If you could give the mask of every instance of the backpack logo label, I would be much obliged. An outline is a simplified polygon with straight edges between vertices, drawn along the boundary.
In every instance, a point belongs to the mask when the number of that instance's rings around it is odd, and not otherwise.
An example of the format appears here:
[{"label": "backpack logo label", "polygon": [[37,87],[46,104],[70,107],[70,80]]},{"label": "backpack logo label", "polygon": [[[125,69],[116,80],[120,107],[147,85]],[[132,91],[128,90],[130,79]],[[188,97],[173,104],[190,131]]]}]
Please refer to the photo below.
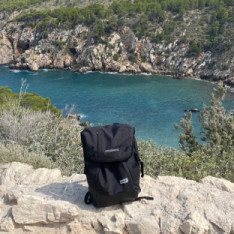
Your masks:
[{"label": "backpack logo label", "polygon": [[120,184],[123,184],[128,183],[128,178],[123,178],[125,179],[120,180]]},{"label": "backpack logo label", "polygon": [[119,148],[115,148],[117,149],[108,149],[104,151],[106,152],[115,152],[119,151]]}]

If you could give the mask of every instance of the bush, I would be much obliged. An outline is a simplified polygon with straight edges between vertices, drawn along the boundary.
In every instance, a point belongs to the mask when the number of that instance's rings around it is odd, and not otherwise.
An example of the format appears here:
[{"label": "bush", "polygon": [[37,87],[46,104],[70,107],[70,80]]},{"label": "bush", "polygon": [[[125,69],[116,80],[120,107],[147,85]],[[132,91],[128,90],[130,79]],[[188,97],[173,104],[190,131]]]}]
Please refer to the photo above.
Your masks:
[{"label": "bush", "polygon": [[33,152],[29,152],[29,150],[25,147],[15,144],[16,143],[11,144],[7,144],[5,145],[0,142],[0,163],[17,162],[25,163],[33,166],[35,169],[40,168],[55,168],[57,165],[51,160],[42,153],[37,154]]},{"label": "bush", "polygon": [[[33,152],[37,155],[44,155],[61,169],[64,174],[68,174],[76,172],[83,172],[83,157],[81,143],[79,135],[82,128],[78,125],[76,120],[65,119],[62,117],[49,111],[44,112],[40,111],[36,111],[19,105],[19,100],[9,100],[6,108],[2,108],[0,115],[0,143],[8,145],[9,144],[14,144],[19,145],[29,152]],[[21,157],[18,156],[14,159],[21,158]]]},{"label": "bush", "polygon": [[[208,175],[225,178],[229,180],[234,181],[234,150],[233,152],[234,144],[234,116],[229,116],[227,112],[222,105],[222,101],[226,91],[222,83],[218,83],[220,84],[214,90],[211,96],[211,103],[209,107],[205,105],[203,109],[199,118],[202,125],[202,140],[206,142],[203,144],[199,144],[196,138],[193,134],[192,119],[192,114],[190,113],[185,116],[180,123],[180,129],[183,131],[180,135],[180,144],[182,152],[189,157],[193,166],[199,169],[199,177],[203,176]],[[195,161],[195,166],[192,162]]]},{"label": "bush", "polygon": [[211,153],[209,153],[203,149],[199,149],[193,152],[188,156],[185,152],[181,152],[174,149],[166,148],[162,148],[161,146],[157,146],[150,140],[146,141],[148,142],[142,141],[138,142],[139,151],[141,159],[144,161],[145,169],[145,173],[155,178],[158,176],[176,176],[183,177],[187,179],[199,181],[201,179],[207,176],[211,176],[223,178],[234,182],[234,164],[233,166],[234,158],[233,153],[226,154],[221,157],[218,146],[213,149]]},{"label": "bush", "polygon": [[19,94],[15,93],[14,93],[7,87],[0,87],[0,110],[2,106],[3,107],[7,107],[9,103],[16,102],[21,106],[23,106],[31,109],[35,111],[48,111],[48,110],[55,114],[61,115],[62,114],[61,110],[57,109],[52,103],[50,98],[44,98],[40,96],[35,93],[28,93],[20,92]]},{"label": "bush", "polygon": [[197,57],[202,51],[202,49],[199,43],[195,43],[193,42],[190,46],[190,47],[186,54],[186,57]]},{"label": "bush", "polygon": [[132,63],[136,63],[136,58],[137,58],[136,54],[132,55],[130,54],[128,58],[128,60]]},{"label": "bush", "polygon": [[119,56],[118,54],[114,54],[113,58],[116,62],[117,60],[118,62]]},{"label": "bush", "polygon": [[[156,145],[151,140],[138,142],[140,158],[144,161],[146,174],[155,177],[162,175],[179,176],[198,181],[202,178],[208,175],[227,179],[234,182],[234,116],[228,116],[227,112],[222,105],[222,101],[225,91],[221,83],[215,90],[211,97],[211,106],[205,106],[200,116],[200,120],[203,128],[203,137],[206,144],[199,144],[196,138],[193,134],[192,119],[192,113],[187,114],[182,120],[179,127],[182,132],[180,136],[180,141],[181,151]],[[20,99],[12,99],[7,101],[7,105],[3,106],[0,115],[0,162],[6,162],[17,161],[27,163],[36,167],[60,168],[63,174],[69,175],[73,173],[83,173],[83,151],[80,136],[80,132],[83,128],[78,125],[76,120],[72,120],[66,119],[48,110],[43,112],[33,110],[24,106],[19,105]],[[8,94],[15,96],[9,89],[5,89]]]}]

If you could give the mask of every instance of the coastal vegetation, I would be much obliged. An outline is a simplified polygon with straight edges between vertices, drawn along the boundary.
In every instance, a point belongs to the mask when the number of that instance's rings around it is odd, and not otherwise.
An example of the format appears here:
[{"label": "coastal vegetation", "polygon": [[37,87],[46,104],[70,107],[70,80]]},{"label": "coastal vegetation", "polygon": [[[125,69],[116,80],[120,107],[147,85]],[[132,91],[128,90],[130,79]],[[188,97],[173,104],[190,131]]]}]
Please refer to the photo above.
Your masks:
[{"label": "coastal vegetation", "polygon": [[50,98],[44,98],[40,96],[35,93],[26,93],[21,91],[19,94],[15,93],[14,93],[7,87],[0,87],[0,110],[6,108],[10,108],[9,104],[13,102],[19,102],[17,103],[21,106],[19,107],[25,107],[29,108],[34,111],[43,111],[41,112],[49,111],[54,114],[60,115],[62,114],[61,110],[57,109],[52,103]]},{"label": "coastal vegetation", "polygon": [[[0,102],[1,109],[0,116],[0,162],[20,161],[31,164],[35,167],[46,167],[50,168],[59,167],[64,174],[83,173],[83,152],[80,137],[80,132],[82,128],[76,120],[67,119],[49,109],[45,111],[44,108],[35,110],[34,106],[30,104],[26,104],[22,105],[23,97],[26,93],[22,91],[21,95],[12,93],[8,88],[0,88],[5,91],[5,96],[1,95]],[[222,100],[225,94],[225,90],[220,83],[211,95],[211,102],[209,106],[204,106],[200,116],[200,120],[203,128],[201,135],[203,141],[202,145],[193,134],[192,119],[192,115],[189,111],[180,122],[180,126],[176,126],[181,132],[179,141],[181,148],[180,150],[173,149],[155,145],[151,140],[138,142],[140,157],[145,163],[146,173],[154,177],[161,175],[170,175],[179,176],[194,180],[199,180],[208,175],[224,178],[234,182],[234,115],[229,115],[222,105]]]},{"label": "coastal vegetation", "polygon": [[128,73],[150,73],[186,77],[199,77],[203,79],[216,81],[221,80],[227,85],[232,87],[234,83],[232,72],[233,31],[233,5],[231,0],[136,0],[132,1],[128,0],[115,1],[109,0],[101,0],[97,1],[91,0],[23,0],[9,1],[3,0],[0,4],[1,31],[0,40],[2,53],[7,55],[0,58],[0,64],[11,64],[11,69],[27,69],[34,72],[40,69],[68,69],[83,73],[89,71],[94,71]]},{"label": "coastal vegetation", "polygon": [[[22,23],[21,27],[29,27],[36,28],[37,32],[42,34],[45,39],[48,35],[49,31],[59,28],[68,29],[73,29],[78,25],[84,25],[92,28],[93,35],[92,36],[97,42],[106,43],[106,39],[111,32],[118,31],[118,28],[125,25],[131,28],[139,39],[148,37],[153,42],[159,42],[163,40],[170,42],[176,39],[186,25],[186,20],[190,15],[186,16],[187,11],[198,10],[205,14],[198,23],[193,22],[199,34],[194,38],[192,31],[191,36],[185,37],[181,36],[180,43],[190,42],[190,49],[186,55],[187,57],[198,56],[200,52],[210,50],[215,48],[222,42],[224,38],[231,38],[232,34],[227,23],[231,24],[233,20],[233,13],[232,2],[229,0],[174,0],[165,1],[141,0],[129,1],[131,0],[123,0],[121,1],[109,1],[108,6],[98,3],[94,3],[87,6],[77,7],[68,1],[66,5],[52,10],[47,8],[38,10],[32,9],[24,11],[13,20]],[[35,4],[44,2],[44,0],[29,0],[31,1],[18,0],[16,4],[11,1],[5,1],[5,4],[0,5],[0,10],[20,10]],[[231,46],[228,40],[222,48],[226,51]]]}]

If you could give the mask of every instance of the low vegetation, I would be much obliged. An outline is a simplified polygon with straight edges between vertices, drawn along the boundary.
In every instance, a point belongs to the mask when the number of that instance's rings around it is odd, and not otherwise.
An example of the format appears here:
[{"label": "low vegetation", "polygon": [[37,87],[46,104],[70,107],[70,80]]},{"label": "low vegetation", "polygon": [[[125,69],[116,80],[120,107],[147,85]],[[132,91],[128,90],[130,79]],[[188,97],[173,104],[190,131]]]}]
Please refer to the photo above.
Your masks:
[{"label": "low vegetation", "polygon": [[192,115],[190,111],[181,121],[180,126],[176,125],[176,128],[181,130],[179,142],[181,147],[180,151],[172,149],[163,149],[162,147],[158,147],[151,141],[139,143],[139,150],[142,158],[145,162],[147,172],[152,176],[167,175],[181,176],[190,179],[199,181],[202,178],[209,175],[227,179],[234,182],[234,116],[229,116],[227,112],[222,105],[222,100],[225,94],[225,90],[220,83],[212,94],[210,106],[205,106],[200,116],[200,120],[202,125],[201,137],[204,143],[200,145],[193,133],[192,120]]},{"label": "low vegetation", "polygon": [[55,114],[60,115],[62,114],[61,110],[57,109],[53,104],[52,106],[51,99],[49,98],[44,98],[40,96],[35,93],[22,93],[22,90],[18,95],[17,93],[13,93],[8,87],[0,87],[0,110],[5,107],[6,108],[10,105],[8,104],[13,102],[13,101],[17,102],[19,100],[21,101],[17,103],[22,107],[26,107],[31,109],[35,111],[43,111],[41,112],[49,111]]},{"label": "low vegetation", "polygon": [[[23,11],[14,21],[20,22],[23,27],[30,27],[35,28],[45,39],[48,35],[48,32],[58,28],[73,29],[79,24],[91,27],[93,33],[92,38],[95,38],[96,42],[104,42],[103,38],[106,38],[112,31],[118,31],[119,27],[124,26],[130,27],[139,38],[145,37],[149,38],[152,42],[158,42],[163,40],[170,42],[180,37],[184,27],[185,28],[192,24],[194,28],[201,30],[196,32],[197,36],[195,38],[192,32],[186,32],[186,36],[191,42],[191,47],[187,57],[196,56],[201,51],[217,47],[219,43],[226,45],[222,39],[231,37],[228,30],[229,26],[227,24],[233,25],[233,13],[232,2],[229,0],[175,0],[160,1],[148,0],[138,0],[132,1],[128,0],[114,1],[108,1],[109,4],[93,3],[87,6],[77,7],[68,0],[66,4],[56,8],[52,10],[48,7],[44,9],[38,10]],[[14,10],[20,10],[22,6],[29,6],[45,2],[44,0],[17,0],[15,6],[11,1],[4,0],[4,5],[0,5],[0,9],[11,10],[14,5]],[[188,17],[185,12],[198,10],[207,17],[200,17],[199,22],[192,22],[188,23],[187,20],[193,20],[192,11]],[[193,17],[196,21],[197,16]]]},{"label": "low vegetation", "polygon": [[[35,111],[33,105],[21,105],[22,98],[18,95],[12,99],[5,96],[5,99],[0,99],[1,110],[0,115],[0,163],[4,162],[17,161],[24,162],[32,165],[36,168],[41,167],[46,167],[50,168],[59,167],[64,174],[83,173],[83,152],[80,137],[80,132],[82,129],[75,120],[66,119],[61,116],[48,110],[44,111],[40,110]],[[222,105],[222,99],[225,93],[225,89],[220,84],[213,92],[210,106],[205,106],[201,114],[200,119],[203,128],[202,137],[204,144],[199,144],[196,138],[193,134],[192,117],[191,113],[186,114],[177,127],[181,132],[179,142],[182,149],[178,150],[157,146],[151,141],[138,141],[140,157],[145,163],[146,173],[154,177],[161,175],[168,175],[179,176],[194,180],[199,180],[208,175],[224,178],[234,182],[234,116],[229,116],[227,112]],[[16,95],[8,90],[9,96]]]}]

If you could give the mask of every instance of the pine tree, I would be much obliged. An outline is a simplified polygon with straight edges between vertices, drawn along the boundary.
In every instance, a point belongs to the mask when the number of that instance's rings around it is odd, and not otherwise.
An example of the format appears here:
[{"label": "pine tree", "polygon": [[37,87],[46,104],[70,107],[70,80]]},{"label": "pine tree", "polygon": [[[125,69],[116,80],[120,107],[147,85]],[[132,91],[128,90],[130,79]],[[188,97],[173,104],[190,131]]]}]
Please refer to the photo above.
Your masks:
[{"label": "pine tree", "polygon": [[204,130],[205,134],[204,138],[207,142],[207,150],[211,150],[215,148],[216,153],[223,154],[226,152],[232,152],[234,147],[234,116],[228,116],[228,113],[222,105],[222,101],[225,95],[226,90],[223,86],[222,82],[220,82],[217,87],[214,91],[211,96],[211,105],[207,106],[205,105],[202,112],[201,111],[200,121]]},{"label": "pine tree", "polygon": [[180,126],[175,124],[176,128],[182,131],[179,138],[179,142],[181,149],[185,153],[190,156],[194,152],[198,150],[200,151],[202,150],[205,154],[217,157],[225,157],[228,155],[234,155],[234,116],[228,116],[227,110],[223,107],[222,102],[226,92],[222,82],[220,82],[211,95],[210,106],[205,105],[199,117],[199,119],[202,125],[202,131],[203,135],[202,138],[206,143],[202,145],[199,145],[193,133],[192,118],[192,113],[185,114],[184,118],[180,122]]},{"label": "pine tree", "polygon": [[[198,149],[198,143],[193,133],[192,118],[192,114],[190,111],[189,113],[184,115],[184,118],[180,121],[180,129],[181,129],[183,133],[180,134],[179,139],[180,148],[181,150],[189,155],[192,155],[190,154]],[[179,127],[178,125],[174,125],[176,126],[174,127],[178,129]]]}]

